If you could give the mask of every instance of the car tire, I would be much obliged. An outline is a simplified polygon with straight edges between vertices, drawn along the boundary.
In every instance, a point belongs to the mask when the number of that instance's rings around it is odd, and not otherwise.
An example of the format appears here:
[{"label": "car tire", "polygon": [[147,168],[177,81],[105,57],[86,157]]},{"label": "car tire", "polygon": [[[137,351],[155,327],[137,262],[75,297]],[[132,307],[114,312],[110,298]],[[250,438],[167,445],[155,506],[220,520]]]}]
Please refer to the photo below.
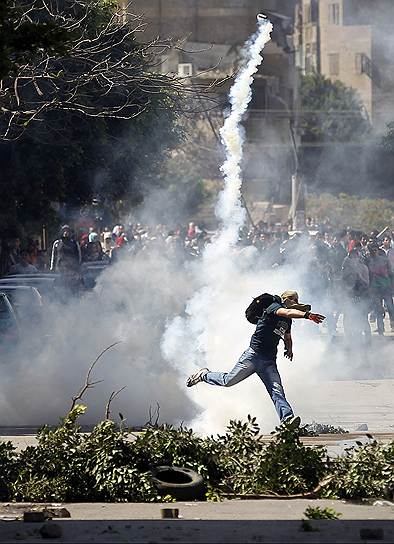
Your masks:
[{"label": "car tire", "polygon": [[161,496],[170,495],[177,500],[200,500],[204,499],[206,490],[202,476],[190,469],[182,467],[170,466],[158,466],[151,470],[153,482],[157,490]]}]

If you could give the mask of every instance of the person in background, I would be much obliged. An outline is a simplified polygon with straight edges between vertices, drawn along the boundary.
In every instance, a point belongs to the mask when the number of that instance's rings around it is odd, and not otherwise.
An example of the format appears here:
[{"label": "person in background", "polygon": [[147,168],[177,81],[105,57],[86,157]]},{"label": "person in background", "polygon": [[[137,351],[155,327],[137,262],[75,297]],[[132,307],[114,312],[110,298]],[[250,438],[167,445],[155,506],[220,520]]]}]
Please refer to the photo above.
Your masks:
[{"label": "person in background", "polygon": [[186,237],[190,240],[194,239],[196,236],[196,227],[194,223],[192,222],[190,222],[188,226],[187,234]]},{"label": "person in background", "polygon": [[116,239],[122,234],[123,230],[124,230],[122,225],[115,225],[112,231],[112,239],[115,244],[116,244]]},{"label": "person in background", "polygon": [[112,248],[112,235],[111,231],[109,227],[105,227],[103,232],[101,234],[101,241],[103,249],[105,253],[109,254]]},{"label": "person in background", "polygon": [[72,236],[70,225],[64,225],[61,229],[60,238],[55,241],[52,248],[50,270],[53,271],[65,272],[72,271],[79,271],[81,260],[81,253],[79,244]]},{"label": "person in background", "polygon": [[19,237],[15,237],[17,238],[12,239],[10,244],[9,255],[9,265],[10,267],[14,265],[18,264],[20,256],[21,248],[21,241]]},{"label": "person in background", "polygon": [[368,244],[369,256],[366,261],[369,270],[371,294],[371,299],[372,305],[377,322],[377,331],[379,335],[384,335],[384,314],[383,301],[385,304],[389,315],[391,330],[394,333],[394,308],[392,295],[393,287],[393,272],[388,258],[385,252],[381,250],[376,242],[372,242]]},{"label": "person in background", "polygon": [[38,272],[38,269],[34,265],[30,264],[29,259],[29,254],[27,250],[21,250],[20,255],[19,262],[11,266],[10,271],[9,269],[10,274],[33,274]]},{"label": "person in background", "polygon": [[391,237],[387,235],[387,236],[384,237],[383,242],[381,248],[385,253],[390,263],[392,271],[394,271],[394,250],[392,246],[392,241]]},{"label": "person in background", "polygon": [[90,243],[93,242],[97,241],[98,238],[98,234],[95,232],[93,227],[90,227],[89,229],[89,233],[88,240]]},{"label": "person in background", "polygon": [[343,294],[341,299],[344,317],[343,320],[344,334],[352,340],[355,334],[362,334],[368,339],[371,334],[370,326],[368,321],[369,299],[369,285],[370,281],[368,268],[364,262],[361,252],[361,244],[358,244],[348,255],[344,260],[342,268]]},{"label": "person in background", "polygon": [[81,247],[82,257],[82,262],[88,262],[103,261],[104,255],[101,244],[98,237],[97,233],[93,232],[89,234],[89,241],[83,249]]},{"label": "person in background", "polygon": [[29,238],[27,244],[27,249],[29,261],[33,266],[36,266],[37,260],[38,259],[39,245],[38,241],[31,238]]}]

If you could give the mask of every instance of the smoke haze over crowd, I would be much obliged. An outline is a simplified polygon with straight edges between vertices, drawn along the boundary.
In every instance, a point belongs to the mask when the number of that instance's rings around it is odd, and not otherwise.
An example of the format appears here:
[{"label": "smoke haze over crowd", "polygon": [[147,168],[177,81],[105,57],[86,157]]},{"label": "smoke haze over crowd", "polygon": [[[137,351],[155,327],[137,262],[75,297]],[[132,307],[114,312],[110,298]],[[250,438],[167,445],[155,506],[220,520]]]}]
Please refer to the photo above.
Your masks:
[{"label": "smoke haze over crowd", "polygon": [[[148,419],[150,406],[160,405],[160,420],[174,424],[185,423],[204,433],[223,431],[229,419],[243,419],[248,414],[256,415],[264,431],[270,431],[276,424],[274,409],[259,380],[254,377],[229,390],[201,385],[190,391],[185,388],[186,376],[197,368],[206,366],[223,370],[231,368],[248,343],[253,330],[244,317],[244,311],[253,297],[264,291],[279,294],[289,288],[299,292],[301,301],[312,302],[313,310],[323,312],[326,301],[311,293],[310,286],[313,273],[309,251],[301,241],[297,252],[280,268],[266,269],[254,247],[234,248],[245,215],[239,200],[242,141],[226,140],[226,125],[222,133],[230,151],[223,172],[229,181],[218,206],[221,229],[201,260],[186,262],[166,256],[154,243],[149,251],[120,261],[103,273],[93,292],[78,300],[71,300],[64,304],[50,303],[42,326],[30,330],[9,361],[2,363],[3,373],[0,388],[0,410],[3,425],[55,423],[69,409],[71,398],[83,385],[88,367],[102,349],[117,341],[122,342],[105,354],[95,367],[92,380],[102,380],[81,399],[88,404],[87,422],[93,422],[104,417],[105,405],[111,391],[127,386],[113,404],[113,415],[120,411],[127,417],[127,425],[143,425]],[[371,358],[362,345],[343,347],[330,344],[328,335],[319,335],[310,323],[294,323],[294,360],[292,364],[279,355],[279,364],[288,398],[301,416],[311,401],[306,392],[317,392],[322,379],[384,377],[394,354],[393,345],[385,344],[374,348]],[[234,99],[246,103],[250,80]],[[230,118],[230,136],[234,135],[235,126]],[[317,393],[316,404],[324,402]],[[236,124],[244,113],[241,108]],[[260,43],[255,60],[259,60]]]}]

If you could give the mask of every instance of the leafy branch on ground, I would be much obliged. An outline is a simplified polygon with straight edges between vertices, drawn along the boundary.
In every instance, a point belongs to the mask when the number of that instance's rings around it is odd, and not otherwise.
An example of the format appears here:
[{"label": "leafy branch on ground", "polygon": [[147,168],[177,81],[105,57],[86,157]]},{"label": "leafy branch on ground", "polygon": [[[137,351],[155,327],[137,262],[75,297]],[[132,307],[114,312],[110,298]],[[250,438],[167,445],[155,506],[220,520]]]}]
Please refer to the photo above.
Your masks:
[{"label": "leafy branch on ground", "polygon": [[312,423],[305,425],[301,427],[301,436],[317,436],[323,434],[348,434],[348,431],[341,427],[337,427],[327,424],[318,423],[313,421]]},{"label": "leafy branch on ground", "polygon": [[300,439],[301,431],[282,424],[270,442],[264,441],[255,418],[248,416],[247,422],[231,421],[225,433],[219,436],[201,437],[183,426],[176,428],[166,425],[149,427],[137,437],[108,418],[97,424],[90,433],[82,433],[77,420],[87,411],[85,406],[77,404],[56,428],[43,427],[38,433],[38,444],[17,452],[10,442],[0,443],[0,498],[4,501],[74,501],[149,502],[163,500],[154,484],[151,471],[156,466],[180,466],[195,470],[203,476],[207,489],[206,500],[219,501],[224,497],[270,496],[280,498],[306,496],[352,499],[385,497],[391,499],[394,489],[394,444],[381,444],[376,441],[347,450],[345,456],[334,459],[328,457],[324,447],[306,447]]},{"label": "leafy branch on ground", "polygon": [[332,508],[328,507],[322,508],[318,506],[308,506],[305,511],[304,514],[307,519],[339,519],[342,515],[341,513],[337,512]]}]

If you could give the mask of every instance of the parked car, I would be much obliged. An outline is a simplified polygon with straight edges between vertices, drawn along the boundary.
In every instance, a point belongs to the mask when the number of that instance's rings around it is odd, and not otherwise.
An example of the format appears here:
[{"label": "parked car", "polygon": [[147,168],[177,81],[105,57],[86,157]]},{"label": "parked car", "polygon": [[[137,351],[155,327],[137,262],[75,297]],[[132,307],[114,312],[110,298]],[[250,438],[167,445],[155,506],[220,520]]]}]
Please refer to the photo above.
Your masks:
[{"label": "parked car", "polygon": [[60,274],[55,272],[56,273],[50,272],[51,273],[41,272],[36,272],[38,273],[24,274],[10,274],[1,279],[18,278],[36,278],[34,279],[41,278],[57,278]]},{"label": "parked car", "polygon": [[31,323],[35,324],[42,319],[43,311],[43,299],[37,288],[31,286],[13,285],[0,285],[0,292],[6,295],[12,306],[22,326],[26,324],[30,325]]},{"label": "parked car", "polygon": [[45,277],[20,277],[16,276],[14,277],[6,277],[0,279],[0,291],[3,286],[20,286],[35,287],[39,292],[44,299],[50,299],[56,297],[55,283],[57,278],[55,277],[43,278]]},{"label": "parked car", "polygon": [[20,326],[15,312],[8,298],[4,293],[0,293],[0,353],[1,353],[11,348],[18,343],[20,336]]}]

